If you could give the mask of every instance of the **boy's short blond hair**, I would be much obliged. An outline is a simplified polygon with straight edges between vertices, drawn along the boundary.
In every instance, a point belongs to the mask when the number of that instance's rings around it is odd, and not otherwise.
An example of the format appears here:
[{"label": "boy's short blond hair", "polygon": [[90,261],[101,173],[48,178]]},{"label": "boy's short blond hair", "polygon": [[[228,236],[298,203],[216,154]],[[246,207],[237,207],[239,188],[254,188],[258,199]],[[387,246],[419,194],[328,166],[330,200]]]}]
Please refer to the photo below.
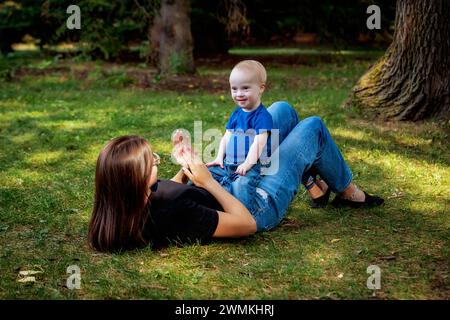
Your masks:
[{"label": "boy's short blond hair", "polygon": [[267,80],[267,75],[265,67],[259,62],[255,60],[243,60],[234,66],[233,70],[238,69],[252,72],[255,74],[257,81],[261,84],[265,84]]}]

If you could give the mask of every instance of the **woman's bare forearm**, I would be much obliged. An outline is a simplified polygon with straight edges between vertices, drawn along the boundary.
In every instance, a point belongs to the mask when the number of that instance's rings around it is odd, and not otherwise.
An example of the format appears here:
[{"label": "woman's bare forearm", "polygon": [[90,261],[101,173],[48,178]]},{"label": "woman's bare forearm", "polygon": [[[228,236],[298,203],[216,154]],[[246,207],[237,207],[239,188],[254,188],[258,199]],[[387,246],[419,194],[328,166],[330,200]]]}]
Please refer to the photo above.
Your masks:
[{"label": "woman's bare forearm", "polygon": [[187,183],[189,179],[188,178],[184,173],[182,169],[180,169],[174,177],[169,180],[171,180],[178,183],[185,184]]},{"label": "woman's bare forearm", "polygon": [[205,185],[205,188],[213,195],[223,208],[223,212],[219,212],[219,221],[216,229],[212,237],[241,237],[251,235],[257,231],[257,226],[256,221],[251,214],[243,204],[221,187],[217,181],[213,180]]},{"label": "woman's bare forearm", "polygon": [[211,193],[220,204],[225,212],[241,216],[245,218],[253,218],[253,217],[246,207],[238,200],[232,195],[228,192],[227,192],[216,180],[212,179],[206,183],[204,187],[209,193]]}]

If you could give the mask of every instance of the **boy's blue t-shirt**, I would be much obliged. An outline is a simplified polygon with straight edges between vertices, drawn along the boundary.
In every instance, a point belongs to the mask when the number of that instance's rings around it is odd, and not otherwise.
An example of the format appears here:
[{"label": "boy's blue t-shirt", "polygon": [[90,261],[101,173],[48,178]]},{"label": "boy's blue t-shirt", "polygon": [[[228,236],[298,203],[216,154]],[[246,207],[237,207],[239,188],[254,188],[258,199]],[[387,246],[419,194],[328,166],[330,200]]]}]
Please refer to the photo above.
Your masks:
[{"label": "boy's blue t-shirt", "polygon": [[[237,107],[232,114],[225,128],[233,133],[226,147],[226,163],[240,164],[244,162],[256,135],[265,132],[270,132],[273,128],[273,121],[271,116],[262,103],[254,111],[248,112],[243,111],[241,107]],[[270,144],[269,138],[268,141],[260,158],[270,157],[267,151]]]}]

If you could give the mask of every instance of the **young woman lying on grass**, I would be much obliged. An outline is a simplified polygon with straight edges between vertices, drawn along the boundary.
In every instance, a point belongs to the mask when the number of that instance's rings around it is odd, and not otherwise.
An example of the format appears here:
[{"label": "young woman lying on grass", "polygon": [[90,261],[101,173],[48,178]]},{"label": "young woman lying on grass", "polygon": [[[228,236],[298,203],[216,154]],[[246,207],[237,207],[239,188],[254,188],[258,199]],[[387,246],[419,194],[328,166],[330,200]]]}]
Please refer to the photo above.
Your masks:
[{"label": "young woman lying on grass", "polygon": [[[325,125],[319,117],[309,117],[299,122],[296,111],[287,102],[277,102],[267,109],[272,115],[274,127],[279,129],[279,156],[272,161],[279,161],[277,174],[263,176],[258,186],[256,196],[251,208],[247,208],[215,181],[205,164],[189,152],[183,153],[187,168],[183,168],[170,180],[158,180],[157,175],[159,159],[152,151],[150,145],[145,139],[135,136],[124,136],[113,139],[102,150],[97,161],[95,181],[95,198],[88,236],[91,247],[97,250],[115,252],[152,244],[156,246],[164,245],[170,242],[207,242],[213,238],[242,237],[274,228],[281,222],[301,183],[306,181],[312,174],[318,174],[326,183],[327,188],[337,194],[332,203],[334,206],[365,207],[379,206],[385,202],[382,198],[370,195],[358,189],[352,182],[352,174]],[[195,185],[186,185],[189,179]]]}]

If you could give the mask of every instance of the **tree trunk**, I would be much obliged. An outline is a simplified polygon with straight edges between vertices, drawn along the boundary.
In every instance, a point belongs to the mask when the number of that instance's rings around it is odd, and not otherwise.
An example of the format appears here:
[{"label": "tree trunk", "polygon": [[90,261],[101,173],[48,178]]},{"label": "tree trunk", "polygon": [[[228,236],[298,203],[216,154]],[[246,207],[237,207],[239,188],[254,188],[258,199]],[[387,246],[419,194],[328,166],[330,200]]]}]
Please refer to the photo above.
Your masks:
[{"label": "tree trunk", "polygon": [[153,50],[157,51],[159,69],[162,74],[195,73],[195,68],[193,54],[193,43],[191,31],[190,10],[190,0],[161,0],[161,5],[159,14],[155,19],[151,34]]},{"label": "tree trunk", "polygon": [[367,111],[372,111],[383,118],[388,119],[416,121],[427,118],[450,119],[450,0],[398,0],[396,7],[395,31],[393,41],[382,58],[369,69],[361,78],[353,89],[349,102]]}]

